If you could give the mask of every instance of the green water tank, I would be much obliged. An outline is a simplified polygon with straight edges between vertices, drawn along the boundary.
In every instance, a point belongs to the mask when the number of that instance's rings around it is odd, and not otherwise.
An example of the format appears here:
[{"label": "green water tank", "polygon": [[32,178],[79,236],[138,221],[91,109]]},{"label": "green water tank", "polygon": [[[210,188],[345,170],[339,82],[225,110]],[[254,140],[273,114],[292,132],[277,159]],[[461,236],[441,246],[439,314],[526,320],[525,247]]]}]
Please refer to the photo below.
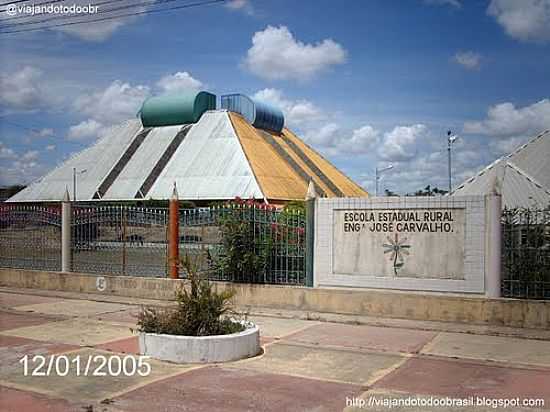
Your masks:
[{"label": "green water tank", "polygon": [[193,92],[173,94],[151,97],[144,102],[140,111],[141,120],[144,127],[156,127],[192,123],[196,123],[204,112],[208,110],[212,110],[216,108],[216,95],[203,91]]}]

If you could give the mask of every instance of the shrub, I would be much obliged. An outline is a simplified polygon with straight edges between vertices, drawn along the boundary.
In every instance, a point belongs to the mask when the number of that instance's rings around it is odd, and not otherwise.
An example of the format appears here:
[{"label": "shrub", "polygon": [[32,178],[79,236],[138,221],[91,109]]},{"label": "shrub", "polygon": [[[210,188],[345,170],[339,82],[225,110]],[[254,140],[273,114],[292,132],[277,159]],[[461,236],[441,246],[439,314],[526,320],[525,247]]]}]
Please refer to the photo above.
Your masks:
[{"label": "shrub", "polygon": [[177,290],[175,298],[177,304],[175,308],[165,308],[143,307],[138,316],[138,331],[148,333],[194,336],[200,336],[221,335],[239,332],[245,329],[245,325],[231,320],[228,315],[236,316],[232,306],[232,299],[235,294],[234,290],[225,290],[221,292],[217,292],[209,281],[199,275],[191,263],[188,257],[182,259],[182,267],[187,271],[189,284],[188,288],[182,287]]}]

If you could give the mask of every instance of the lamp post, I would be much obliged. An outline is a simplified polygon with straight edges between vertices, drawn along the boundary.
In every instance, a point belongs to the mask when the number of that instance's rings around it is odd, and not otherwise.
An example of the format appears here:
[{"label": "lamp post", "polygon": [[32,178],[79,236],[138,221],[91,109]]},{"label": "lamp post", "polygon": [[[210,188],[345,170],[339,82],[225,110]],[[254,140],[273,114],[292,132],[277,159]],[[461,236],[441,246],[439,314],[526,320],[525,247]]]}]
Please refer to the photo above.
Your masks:
[{"label": "lamp post", "polygon": [[393,165],[391,164],[381,169],[380,169],[377,167],[376,166],[375,173],[375,195],[378,196],[378,191],[380,176],[380,174],[393,168]]},{"label": "lamp post", "polygon": [[450,195],[450,193],[452,189],[452,177],[451,158],[451,152],[452,144],[458,139],[458,135],[456,135],[452,134],[451,130],[447,131],[448,153],[448,191]]},{"label": "lamp post", "polygon": [[77,182],[77,174],[82,174],[86,172],[87,170],[88,169],[83,169],[79,171],[77,171],[76,167],[73,167],[73,201],[76,202],[77,198],[76,194]]}]

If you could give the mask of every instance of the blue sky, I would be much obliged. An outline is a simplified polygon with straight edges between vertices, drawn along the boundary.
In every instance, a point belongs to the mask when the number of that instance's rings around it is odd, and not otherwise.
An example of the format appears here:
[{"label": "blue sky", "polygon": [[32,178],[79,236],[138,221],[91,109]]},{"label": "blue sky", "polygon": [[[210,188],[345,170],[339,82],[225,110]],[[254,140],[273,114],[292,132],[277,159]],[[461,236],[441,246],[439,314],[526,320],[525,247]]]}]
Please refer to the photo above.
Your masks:
[{"label": "blue sky", "polygon": [[[454,181],[456,185],[485,165],[550,126],[550,0],[514,0],[462,1],[458,0],[348,1],[232,0],[225,3],[95,23],[13,34],[0,34],[0,184],[27,183],[39,177],[73,153],[90,145],[110,126],[133,116],[147,96],[189,88],[202,88],[216,93],[243,92],[282,107],[287,125],[367,189],[374,192],[374,167],[392,164],[396,167],[385,174],[380,187],[405,194],[429,185],[446,188],[446,129],[451,129],[461,137],[454,146]],[[45,18],[40,16],[11,21],[4,11],[0,15],[0,32],[37,26],[11,26],[16,22],[30,22]],[[116,5],[135,5],[144,1],[118,0]],[[89,4],[83,0],[64,0],[64,4]],[[171,5],[187,4],[188,0],[172,0]],[[139,8],[144,11],[164,6],[152,5]],[[99,8],[105,11],[115,5],[106,4]]]}]

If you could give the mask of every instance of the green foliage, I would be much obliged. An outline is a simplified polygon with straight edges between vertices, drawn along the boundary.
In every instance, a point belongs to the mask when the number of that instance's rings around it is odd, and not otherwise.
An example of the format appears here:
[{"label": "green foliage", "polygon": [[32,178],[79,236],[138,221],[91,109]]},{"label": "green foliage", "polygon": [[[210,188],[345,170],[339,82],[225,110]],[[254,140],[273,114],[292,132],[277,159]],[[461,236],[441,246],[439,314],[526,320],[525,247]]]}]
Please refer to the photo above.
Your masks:
[{"label": "green foliage", "polygon": [[245,326],[229,319],[227,315],[235,313],[232,308],[232,299],[234,295],[234,290],[225,290],[218,293],[212,284],[206,279],[201,277],[191,263],[188,257],[182,259],[182,267],[187,271],[189,283],[187,288],[181,287],[176,293],[177,306],[173,308],[165,308],[143,307],[138,316],[138,330],[141,332],[163,334],[194,336],[200,336],[221,335],[243,331]]},{"label": "green foliage", "polygon": [[217,263],[217,270],[221,270],[222,273],[229,275],[234,279],[245,280],[253,276],[264,273],[266,268],[267,258],[270,254],[270,241],[266,242],[261,241],[262,234],[260,229],[254,221],[247,219],[243,219],[243,210],[235,209],[221,219],[222,245],[223,252],[219,257]]},{"label": "green foliage", "polygon": [[306,211],[305,206],[305,201],[297,200],[296,200],[288,202],[285,206],[284,205],[283,212],[288,213],[298,213],[305,214]]}]

